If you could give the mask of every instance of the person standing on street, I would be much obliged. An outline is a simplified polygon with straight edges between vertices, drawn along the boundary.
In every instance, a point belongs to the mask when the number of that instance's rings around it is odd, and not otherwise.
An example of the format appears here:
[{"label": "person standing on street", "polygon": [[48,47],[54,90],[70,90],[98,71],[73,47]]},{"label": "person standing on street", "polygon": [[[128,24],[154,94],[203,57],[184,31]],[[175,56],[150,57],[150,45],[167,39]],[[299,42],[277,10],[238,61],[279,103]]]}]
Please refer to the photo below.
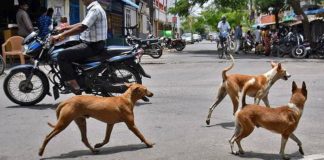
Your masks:
[{"label": "person standing on street", "polygon": [[27,11],[29,7],[27,3],[26,2],[22,2],[19,4],[19,8],[18,11],[16,15],[16,19],[18,27],[18,35],[24,37],[28,36],[33,30],[33,28],[32,23],[28,14]]},{"label": "person standing on street", "polygon": [[39,35],[42,39],[43,38],[49,33],[52,28],[53,30],[52,16],[54,11],[53,8],[47,8],[49,9],[43,8],[41,10],[43,14],[38,18],[38,23]]},{"label": "person standing on street", "polygon": [[235,30],[235,31],[234,35],[236,44],[235,45],[235,54],[238,54],[240,48],[242,36],[242,26],[240,25],[238,25]]},{"label": "person standing on street", "polygon": [[78,83],[76,80],[76,74],[71,63],[81,61],[89,57],[95,56],[102,52],[105,48],[105,44],[107,37],[107,33],[108,27],[106,13],[105,11],[97,1],[93,0],[81,0],[86,7],[87,14],[82,22],[72,25],[66,27],[59,30],[67,30],[64,32],[59,34],[52,37],[52,41],[58,41],[70,36],[80,34],[81,43],[72,47],[65,49],[59,53],[58,58],[58,62],[62,78],[66,83],[71,91],[75,94],[81,94],[82,92]]},{"label": "person standing on street", "polygon": [[259,46],[261,43],[261,35],[260,26],[257,26],[257,28],[254,32],[255,42],[255,54],[260,54],[260,46]]}]

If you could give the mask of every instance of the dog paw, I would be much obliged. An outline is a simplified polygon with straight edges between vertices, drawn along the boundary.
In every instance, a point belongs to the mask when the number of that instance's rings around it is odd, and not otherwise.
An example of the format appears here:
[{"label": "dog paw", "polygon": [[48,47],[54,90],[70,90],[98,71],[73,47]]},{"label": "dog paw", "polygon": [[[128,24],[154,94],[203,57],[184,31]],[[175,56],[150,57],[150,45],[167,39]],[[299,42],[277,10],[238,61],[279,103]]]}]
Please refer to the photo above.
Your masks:
[{"label": "dog paw", "polygon": [[91,150],[93,154],[98,154],[100,150],[97,149],[93,149]]},{"label": "dog paw", "polygon": [[209,125],[210,124],[210,120],[206,120],[206,124]]},{"label": "dog paw", "polygon": [[44,150],[43,149],[39,149],[38,155],[41,156],[43,155]]},{"label": "dog paw", "polygon": [[285,155],[280,157],[284,160],[290,160],[290,157],[289,157]]},{"label": "dog paw", "polygon": [[151,142],[147,143],[146,142],[146,146],[149,148],[152,148],[154,144],[155,146],[155,143],[149,143]]},{"label": "dog paw", "polygon": [[234,155],[239,155],[239,152],[237,151],[232,151],[231,153]]},{"label": "dog paw", "polygon": [[304,152],[301,146],[299,149],[299,151],[303,156],[304,154]]},{"label": "dog paw", "polygon": [[94,148],[99,148],[103,146],[105,144],[99,143],[95,145]]}]

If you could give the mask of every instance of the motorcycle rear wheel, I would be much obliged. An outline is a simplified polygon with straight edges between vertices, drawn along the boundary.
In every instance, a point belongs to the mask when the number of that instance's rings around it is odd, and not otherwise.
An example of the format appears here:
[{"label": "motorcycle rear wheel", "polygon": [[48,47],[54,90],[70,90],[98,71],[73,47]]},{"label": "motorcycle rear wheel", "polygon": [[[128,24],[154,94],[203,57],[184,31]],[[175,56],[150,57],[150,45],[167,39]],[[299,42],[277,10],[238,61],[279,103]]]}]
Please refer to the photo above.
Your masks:
[{"label": "motorcycle rear wheel", "polygon": [[185,47],[185,45],[183,44],[179,44],[174,48],[178,51],[182,51]]},{"label": "motorcycle rear wheel", "polygon": [[[113,72],[112,74],[116,75],[116,76],[118,79],[123,81],[124,82],[119,82],[119,84],[130,83],[135,83],[142,84],[142,80],[141,77],[138,72],[137,72],[131,68],[127,66],[121,65],[123,66],[115,66],[112,72]],[[111,96],[117,96],[121,94],[119,93],[106,93],[106,95]],[[116,85],[116,82],[115,84],[112,85]]]}]

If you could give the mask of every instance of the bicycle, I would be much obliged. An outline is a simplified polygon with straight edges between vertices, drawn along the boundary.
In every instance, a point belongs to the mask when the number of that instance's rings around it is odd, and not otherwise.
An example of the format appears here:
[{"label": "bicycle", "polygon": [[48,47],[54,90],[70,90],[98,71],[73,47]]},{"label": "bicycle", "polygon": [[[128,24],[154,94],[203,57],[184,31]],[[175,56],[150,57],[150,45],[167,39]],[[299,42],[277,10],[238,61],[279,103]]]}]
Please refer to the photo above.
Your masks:
[{"label": "bicycle", "polygon": [[230,43],[229,40],[228,36],[227,38],[223,37],[220,37],[220,41],[222,49],[221,47],[221,51],[222,50],[219,54],[219,58],[222,59],[224,56],[224,59],[230,59],[230,55],[228,54],[230,54],[228,50],[229,48],[228,44]]},{"label": "bicycle", "polygon": [[2,56],[0,54],[0,74],[1,76],[4,72],[5,68],[5,64]]}]

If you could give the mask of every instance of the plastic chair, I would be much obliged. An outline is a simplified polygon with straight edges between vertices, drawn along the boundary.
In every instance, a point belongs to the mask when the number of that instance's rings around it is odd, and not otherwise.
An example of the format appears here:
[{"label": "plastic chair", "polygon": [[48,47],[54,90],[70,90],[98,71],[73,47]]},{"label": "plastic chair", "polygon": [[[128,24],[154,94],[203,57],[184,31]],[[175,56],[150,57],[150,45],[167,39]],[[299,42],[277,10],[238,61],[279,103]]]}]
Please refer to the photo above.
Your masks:
[{"label": "plastic chair", "polygon": [[[23,47],[22,43],[24,39],[23,37],[17,36],[12,36],[14,37],[10,37],[3,45],[2,43],[2,53],[5,65],[6,63],[7,56],[14,56],[16,55],[20,57],[20,62],[21,64],[25,64],[25,58],[23,52]],[[6,50],[6,46],[9,44],[9,42],[11,47],[9,51]]]}]

